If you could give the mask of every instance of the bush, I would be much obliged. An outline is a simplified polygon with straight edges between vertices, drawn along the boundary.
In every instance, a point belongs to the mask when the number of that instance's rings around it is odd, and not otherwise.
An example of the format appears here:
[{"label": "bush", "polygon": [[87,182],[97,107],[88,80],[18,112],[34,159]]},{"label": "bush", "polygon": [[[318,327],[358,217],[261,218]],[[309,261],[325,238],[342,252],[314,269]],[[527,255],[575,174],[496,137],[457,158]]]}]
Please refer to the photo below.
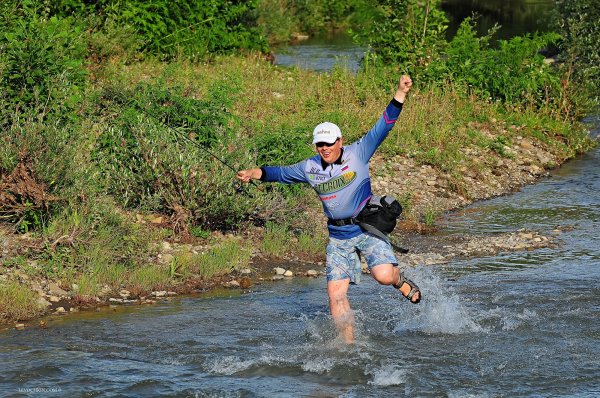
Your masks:
[{"label": "bush", "polygon": [[[561,34],[562,39],[560,43],[561,57],[564,62],[563,66],[565,87],[572,94],[582,91],[586,94],[580,101],[579,106],[585,112],[589,111],[591,107],[600,105],[600,54],[598,50],[600,46],[600,3],[595,0],[557,0],[556,30]],[[573,81],[576,87],[569,87]],[[591,99],[592,103],[585,103]]]},{"label": "bush", "polygon": [[[369,46],[372,52],[371,59],[383,64],[393,63],[401,70],[409,73],[416,78],[427,65],[438,57],[443,50],[446,44],[444,36],[448,21],[440,6],[441,0],[428,0],[424,2],[417,0],[378,0],[375,15],[363,22],[364,26],[360,26],[355,29],[353,35],[356,40]],[[373,7],[367,1],[366,7]],[[364,16],[369,14],[365,11]]]},{"label": "bush", "polygon": [[539,108],[545,107],[549,109],[555,107],[560,91],[560,84],[557,72],[544,62],[544,57],[539,54],[540,50],[553,44],[558,40],[558,35],[552,33],[530,36],[517,36],[508,41],[500,40],[497,48],[491,48],[490,43],[492,32],[482,37],[477,37],[472,20],[467,18],[461,24],[456,35],[448,45],[444,58],[433,63],[428,71],[428,79],[435,82],[450,81],[456,85],[467,87],[469,91],[485,99],[497,100],[512,105],[524,105]]},{"label": "bush", "polygon": [[37,108],[44,113],[67,114],[81,102],[80,91],[87,81],[87,72],[84,66],[84,60],[86,49],[81,27],[71,18],[60,19],[56,17],[45,20],[39,17],[35,10],[22,9],[23,18],[5,27],[4,34],[0,35],[0,62],[2,66],[0,78],[3,124],[3,128],[16,110],[42,105]]},{"label": "bush", "polygon": [[186,231],[189,223],[206,225],[211,228],[231,228],[249,213],[249,198],[235,194],[232,186],[234,171],[228,168],[248,156],[233,140],[232,129],[237,123],[227,107],[237,89],[229,83],[220,83],[210,89],[206,99],[197,100],[184,95],[183,90],[175,88],[167,88],[160,83],[139,86],[129,91],[113,88],[104,92],[101,99],[106,113],[116,112],[116,116],[98,138],[92,157],[94,164],[98,167],[101,177],[99,183],[105,192],[115,197],[123,206],[173,214],[176,226]]},{"label": "bush", "polygon": [[143,51],[169,58],[180,55],[188,57],[200,57],[213,53],[231,53],[242,49],[268,52],[266,42],[258,30],[252,17],[252,12],[256,6],[256,1],[194,0],[156,0],[148,1],[140,0],[126,1],[106,0],[94,3],[84,0],[62,0],[53,6],[52,11],[59,15],[101,15],[121,26],[132,28],[143,43]]}]

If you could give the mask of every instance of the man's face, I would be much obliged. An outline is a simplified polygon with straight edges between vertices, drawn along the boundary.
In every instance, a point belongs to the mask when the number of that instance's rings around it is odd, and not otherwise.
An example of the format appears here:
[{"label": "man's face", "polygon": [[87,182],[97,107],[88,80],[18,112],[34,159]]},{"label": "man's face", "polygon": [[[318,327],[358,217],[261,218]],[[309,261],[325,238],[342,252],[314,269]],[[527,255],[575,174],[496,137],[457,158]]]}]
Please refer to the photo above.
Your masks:
[{"label": "man's face", "polygon": [[319,142],[315,144],[317,151],[321,157],[326,163],[331,164],[333,163],[340,157],[343,144],[342,142],[342,138],[338,138],[334,143],[330,144],[323,142]]}]

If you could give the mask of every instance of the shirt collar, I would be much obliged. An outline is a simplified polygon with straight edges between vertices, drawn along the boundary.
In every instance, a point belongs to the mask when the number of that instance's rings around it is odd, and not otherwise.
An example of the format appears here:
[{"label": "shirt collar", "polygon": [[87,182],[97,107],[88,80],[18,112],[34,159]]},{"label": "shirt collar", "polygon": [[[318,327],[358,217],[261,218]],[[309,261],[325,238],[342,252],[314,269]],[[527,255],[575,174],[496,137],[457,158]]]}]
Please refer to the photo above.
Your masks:
[{"label": "shirt collar", "polygon": [[[344,152],[344,148],[342,146],[341,150],[340,155],[332,164],[334,164],[341,165]],[[321,165],[322,165],[322,169],[325,170],[329,165],[328,163],[324,161],[322,157],[320,157]]]}]

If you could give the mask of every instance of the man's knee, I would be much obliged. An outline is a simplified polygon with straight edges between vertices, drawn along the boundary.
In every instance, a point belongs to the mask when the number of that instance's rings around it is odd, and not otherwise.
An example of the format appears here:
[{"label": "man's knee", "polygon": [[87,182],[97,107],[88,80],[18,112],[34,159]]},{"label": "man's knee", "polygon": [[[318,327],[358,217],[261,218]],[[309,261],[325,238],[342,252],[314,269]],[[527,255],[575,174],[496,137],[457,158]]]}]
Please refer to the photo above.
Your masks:
[{"label": "man's knee", "polygon": [[383,285],[390,285],[394,284],[398,282],[398,272],[396,267],[392,264],[381,264],[372,268],[371,274],[375,280],[379,283]]}]

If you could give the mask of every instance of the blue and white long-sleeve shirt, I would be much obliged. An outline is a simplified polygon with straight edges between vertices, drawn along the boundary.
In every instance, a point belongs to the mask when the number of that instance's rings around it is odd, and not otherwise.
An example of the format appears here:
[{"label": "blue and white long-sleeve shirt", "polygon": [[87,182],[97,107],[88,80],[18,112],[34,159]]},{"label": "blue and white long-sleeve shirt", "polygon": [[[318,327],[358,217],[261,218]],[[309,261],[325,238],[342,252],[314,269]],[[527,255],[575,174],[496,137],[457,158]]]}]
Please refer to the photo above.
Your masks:
[{"label": "blue and white long-sleeve shirt", "polygon": [[[317,193],[322,203],[325,214],[329,219],[346,219],[356,216],[362,209],[372,195],[369,171],[369,161],[378,147],[388,135],[395,123],[402,109],[402,104],[393,98],[382,115],[371,130],[359,140],[350,145],[343,147],[341,155],[334,163],[330,164],[323,161],[319,154],[293,165],[285,166],[261,166],[262,172],[261,180],[269,182],[293,183],[300,182],[309,183]],[[328,228],[331,237],[339,239],[348,239],[359,235],[363,232],[358,225],[337,226],[329,224]]]}]

